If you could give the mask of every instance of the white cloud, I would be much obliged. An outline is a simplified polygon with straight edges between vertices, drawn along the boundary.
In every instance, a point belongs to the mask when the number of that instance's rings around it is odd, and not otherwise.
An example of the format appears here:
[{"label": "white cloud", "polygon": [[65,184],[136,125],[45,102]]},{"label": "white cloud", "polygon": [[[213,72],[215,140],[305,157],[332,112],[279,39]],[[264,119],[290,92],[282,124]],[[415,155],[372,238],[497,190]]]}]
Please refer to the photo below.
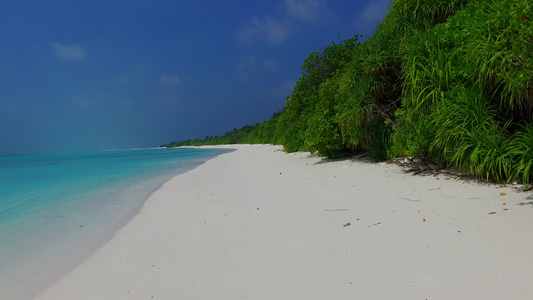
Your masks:
[{"label": "white cloud", "polygon": [[291,34],[297,31],[299,27],[307,23],[323,23],[336,18],[334,11],[328,7],[326,0],[284,0],[281,12],[274,16],[268,16],[262,17],[254,16],[250,18],[237,30],[236,35],[237,40],[243,43],[252,43],[258,41],[266,41],[272,44],[280,44],[289,38]]},{"label": "white cloud", "polygon": [[392,0],[373,0],[366,5],[360,14],[357,19],[356,27],[361,28],[366,28],[370,26],[374,26],[378,23],[383,20],[383,19],[387,13]]},{"label": "white cloud", "polygon": [[86,57],[86,52],[83,48],[78,45],[74,44],[70,45],[66,45],[56,42],[53,42],[49,43],[50,46],[58,57],[68,61],[84,60]]},{"label": "white cloud", "polygon": [[158,81],[158,85],[162,87],[172,88],[176,88],[180,83],[181,81],[178,75],[174,74],[170,74],[172,75],[164,75],[160,77]]},{"label": "white cloud", "polygon": [[318,22],[335,17],[335,13],[328,7],[326,1],[320,0],[285,0],[285,6],[288,14],[296,19],[301,21],[312,22]]},{"label": "white cloud", "polygon": [[236,68],[239,70],[245,70],[256,67],[258,63],[258,60],[256,56],[254,55],[250,55],[245,57],[244,57],[236,64]]},{"label": "white cloud", "polygon": [[237,72],[237,79],[242,82],[246,82],[255,74],[259,72],[265,72],[269,71],[271,72],[279,69],[278,64],[274,60],[270,59],[265,61],[261,61],[254,55],[251,55],[244,57],[234,65]]},{"label": "white cloud", "polygon": [[266,69],[271,70],[275,70],[279,69],[279,65],[274,61],[276,60],[271,59],[266,61],[263,64]]},{"label": "white cloud", "polygon": [[238,81],[243,82],[244,82],[248,81],[250,77],[252,72],[257,69],[258,63],[259,65],[258,60],[256,56],[254,55],[250,55],[243,58],[238,62],[236,63],[235,68],[237,72],[237,77]]},{"label": "white cloud", "polygon": [[169,75],[163,75],[159,77],[158,84],[160,87],[167,88],[159,96],[156,100],[157,104],[162,107],[175,107],[180,104],[179,98],[175,90],[174,91],[168,90],[177,88],[181,84],[181,80],[177,74],[171,74]]},{"label": "white cloud", "polygon": [[276,20],[271,18],[267,18],[261,19],[255,16],[248,20],[242,28],[237,31],[236,36],[238,40],[244,43],[250,43],[257,40],[266,40],[271,43],[277,44],[282,42],[289,37],[290,28],[291,26],[289,23],[282,20]]},{"label": "white cloud", "polygon": [[245,96],[251,99],[259,99],[262,101],[275,101],[281,104],[285,103],[286,98],[291,95],[296,84],[296,81],[291,80],[287,80],[274,85],[269,86],[259,89],[253,88],[249,88],[245,90]]},{"label": "white cloud", "polygon": [[142,78],[144,74],[147,69],[147,67],[141,64],[135,64],[132,68],[132,69],[128,71],[121,74],[118,78],[118,82],[122,84],[127,84],[135,81]]}]

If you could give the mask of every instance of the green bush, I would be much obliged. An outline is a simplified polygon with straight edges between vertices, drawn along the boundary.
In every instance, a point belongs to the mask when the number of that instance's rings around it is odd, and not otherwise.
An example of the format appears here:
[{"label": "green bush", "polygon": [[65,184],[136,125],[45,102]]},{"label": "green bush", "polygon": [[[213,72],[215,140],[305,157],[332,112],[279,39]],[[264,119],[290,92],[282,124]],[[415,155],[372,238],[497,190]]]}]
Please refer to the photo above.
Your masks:
[{"label": "green bush", "polygon": [[471,69],[471,73],[475,85],[498,99],[502,108],[509,108],[523,118],[531,121],[531,109],[533,105],[533,22],[533,3],[528,0],[487,0],[476,2],[453,18],[448,26],[456,34],[455,39],[460,45],[460,49]]},{"label": "green bush", "polygon": [[191,140],[170,144],[241,143],[263,143],[282,144],[287,152],[300,151],[318,152],[319,156],[336,157],[362,151],[375,161],[397,156],[408,156],[434,160],[446,166],[454,166],[476,177],[498,181],[518,180],[528,184],[532,182],[533,150],[533,4],[530,0],[393,0],[389,12],[372,36],[364,40],[359,36],[331,44],[309,55],[303,63],[301,76],[282,110],[264,123],[228,132],[220,137],[208,137],[204,140]]},{"label": "green bush", "polygon": [[435,131],[431,144],[431,151],[434,157],[438,158],[442,161],[466,171],[472,175],[486,179],[493,179],[500,182],[509,175],[511,163],[508,153],[510,145],[508,135],[506,131],[507,125],[501,126],[497,116],[497,111],[490,103],[489,99],[479,91],[458,87],[451,91],[438,107],[433,116],[431,124]]},{"label": "green bush", "polygon": [[515,134],[514,138],[510,143],[510,144],[506,158],[512,163],[512,167],[508,176],[509,180],[517,180],[529,185],[533,180],[533,124],[530,123],[524,126]]}]

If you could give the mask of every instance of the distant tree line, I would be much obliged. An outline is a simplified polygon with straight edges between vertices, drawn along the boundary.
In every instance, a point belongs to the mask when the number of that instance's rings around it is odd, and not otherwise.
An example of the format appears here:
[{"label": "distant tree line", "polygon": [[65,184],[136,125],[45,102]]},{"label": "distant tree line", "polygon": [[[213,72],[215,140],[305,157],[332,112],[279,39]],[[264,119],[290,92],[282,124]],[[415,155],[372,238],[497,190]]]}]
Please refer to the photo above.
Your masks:
[{"label": "distant tree line", "polygon": [[331,158],[364,153],[376,161],[405,156],[431,160],[447,167],[455,167],[476,177],[500,182],[517,181],[530,184],[533,176],[533,3],[529,0],[394,0],[387,15],[369,39],[356,35],[352,39],[339,40],[309,55],[303,63],[301,76],[282,110],[263,123],[231,131],[222,136],[172,143],[167,146],[248,143],[265,143],[282,145],[287,152],[308,151]]},{"label": "distant tree line", "polygon": [[244,143],[251,143],[249,142],[244,142],[245,139],[255,131],[257,130],[260,125],[258,122],[254,127],[249,125],[245,126],[240,129],[235,128],[231,131],[226,132],[223,136],[207,136],[203,139],[190,139],[182,141],[176,142],[172,142],[168,144],[162,145],[162,147],[170,147],[193,146],[216,145],[222,145]]}]

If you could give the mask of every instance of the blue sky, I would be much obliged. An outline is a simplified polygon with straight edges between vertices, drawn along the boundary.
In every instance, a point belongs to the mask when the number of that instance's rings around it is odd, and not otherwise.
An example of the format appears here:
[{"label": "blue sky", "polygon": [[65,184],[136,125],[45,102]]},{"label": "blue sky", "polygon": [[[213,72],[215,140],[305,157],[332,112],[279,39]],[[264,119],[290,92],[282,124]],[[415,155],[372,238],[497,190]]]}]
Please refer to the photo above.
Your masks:
[{"label": "blue sky", "polygon": [[282,108],[300,75],[300,67],[307,55],[340,38],[349,38],[356,34],[370,35],[386,13],[391,0],[239,0],[201,0],[191,1],[169,0],[96,0],[88,1],[66,0],[3,0],[0,14],[0,154],[70,151],[158,146],[164,143],[191,138],[203,138],[207,135],[220,135],[229,130],[265,121]]}]

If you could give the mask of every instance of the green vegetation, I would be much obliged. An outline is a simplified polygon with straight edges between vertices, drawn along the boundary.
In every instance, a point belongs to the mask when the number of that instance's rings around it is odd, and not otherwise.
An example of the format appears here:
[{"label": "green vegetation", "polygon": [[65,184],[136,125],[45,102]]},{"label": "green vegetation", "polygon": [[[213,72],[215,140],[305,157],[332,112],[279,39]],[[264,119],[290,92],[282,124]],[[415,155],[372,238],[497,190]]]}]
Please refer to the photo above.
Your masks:
[{"label": "green vegetation", "polygon": [[170,144],[169,146],[192,144],[269,143],[283,145],[286,151],[311,151],[327,157],[341,157],[361,152],[376,160],[405,156],[435,161],[444,166],[455,167],[475,177],[501,182],[520,181],[529,186],[533,178],[533,3],[527,0],[394,0],[387,15],[372,37],[365,39],[359,36],[333,43],[311,54],[303,63],[301,76],[283,109],[266,122],[227,133],[221,137]]}]

